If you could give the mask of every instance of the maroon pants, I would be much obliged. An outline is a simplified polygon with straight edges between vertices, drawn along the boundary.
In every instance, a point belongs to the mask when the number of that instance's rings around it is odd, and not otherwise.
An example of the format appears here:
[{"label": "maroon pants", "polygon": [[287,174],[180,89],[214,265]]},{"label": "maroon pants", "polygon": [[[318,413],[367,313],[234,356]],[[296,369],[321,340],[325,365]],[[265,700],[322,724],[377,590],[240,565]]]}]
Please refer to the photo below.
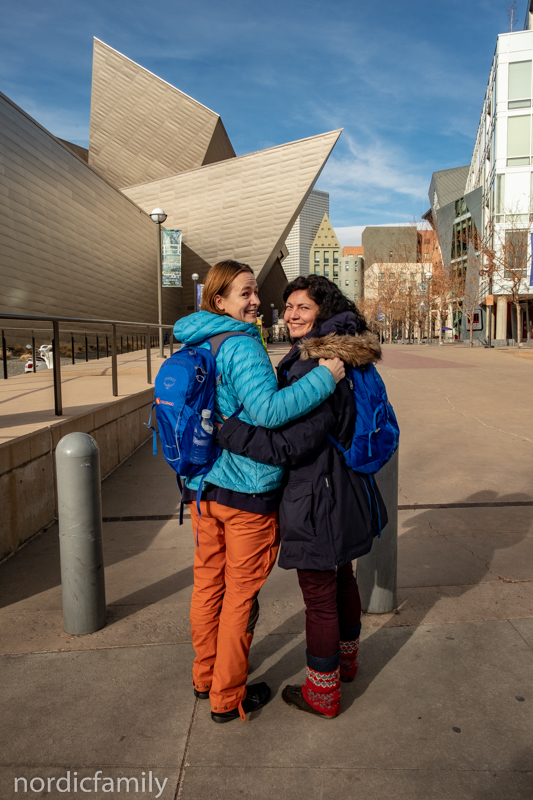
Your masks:
[{"label": "maroon pants", "polygon": [[351,561],[336,571],[297,570],[299,583],[306,606],[306,630],[307,652],[318,658],[328,658],[339,653],[341,634],[345,637],[360,625],[361,613],[361,603],[357,583],[354,576]]}]

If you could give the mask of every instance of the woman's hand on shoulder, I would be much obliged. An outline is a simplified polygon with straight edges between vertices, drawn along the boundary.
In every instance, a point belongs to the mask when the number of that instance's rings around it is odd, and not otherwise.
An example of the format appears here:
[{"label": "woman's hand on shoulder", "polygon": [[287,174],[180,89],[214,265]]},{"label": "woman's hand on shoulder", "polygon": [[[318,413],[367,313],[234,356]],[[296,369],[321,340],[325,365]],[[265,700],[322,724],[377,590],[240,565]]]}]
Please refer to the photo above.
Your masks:
[{"label": "woman's hand on shoulder", "polygon": [[330,371],[337,385],[341,379],[346,375],[344,362],[338,358],[328,359],[320,358],[319,361],[319,366],[326,366]]}]

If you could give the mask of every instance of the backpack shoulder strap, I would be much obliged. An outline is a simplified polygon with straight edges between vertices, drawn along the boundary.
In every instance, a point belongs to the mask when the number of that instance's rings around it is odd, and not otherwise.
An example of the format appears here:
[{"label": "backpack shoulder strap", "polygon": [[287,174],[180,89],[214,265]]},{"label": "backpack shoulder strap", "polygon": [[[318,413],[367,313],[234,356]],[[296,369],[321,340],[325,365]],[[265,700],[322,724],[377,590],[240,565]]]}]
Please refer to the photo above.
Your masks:
[{"label": "backpack shoulder strap", "polygon": [[219,350],[224,341],[225,341],[229,338],[236,336],[245,336],[254,339],[254,337],[247,333],[238,331],[232,332],[227,332],[215,335],[206,340],[210,344],[212,355],[216,358]]}]

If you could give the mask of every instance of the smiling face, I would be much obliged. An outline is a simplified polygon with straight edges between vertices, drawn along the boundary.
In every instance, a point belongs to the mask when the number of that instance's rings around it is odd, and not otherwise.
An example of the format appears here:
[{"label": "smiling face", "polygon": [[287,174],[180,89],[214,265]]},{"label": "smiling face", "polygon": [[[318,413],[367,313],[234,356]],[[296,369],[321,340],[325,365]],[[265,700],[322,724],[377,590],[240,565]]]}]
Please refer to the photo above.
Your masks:
[{"label": "smiling face", "polygon": [[296,339],[300,338],[306,335],[314,326],[319,313],[319,305],[313,301],[305,290],[299,290],[292,293],[287,300],[284,318],[288,326],[291,338]]},{"label": "smiling face", "polygon": [[231,283],[226,296],[215,295],[214,302],[218,310],[239,321],[253,323],[257,322],[257,313],[260,303],[258,296],[258,292],[257,283],[252,273],[246,271],[238,274]]}]

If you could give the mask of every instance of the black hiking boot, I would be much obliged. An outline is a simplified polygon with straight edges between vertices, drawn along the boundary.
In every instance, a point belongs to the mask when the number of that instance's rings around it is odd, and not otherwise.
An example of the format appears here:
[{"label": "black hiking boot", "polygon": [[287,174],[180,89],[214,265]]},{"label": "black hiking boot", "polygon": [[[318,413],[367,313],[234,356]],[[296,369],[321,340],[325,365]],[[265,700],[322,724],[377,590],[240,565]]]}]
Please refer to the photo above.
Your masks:
[{"label": "black hiking boot", "polygon": [[[257,710],[267,704],[271,696],[271,691],[269,687],[265,682],[257,683],[246,687],[246,697],[242,702],[242,707],[244,714]],[[218,723],[224,723],[240,717],[240,712],[238,707],[225,712],[211,711],[211,718]]]}]

